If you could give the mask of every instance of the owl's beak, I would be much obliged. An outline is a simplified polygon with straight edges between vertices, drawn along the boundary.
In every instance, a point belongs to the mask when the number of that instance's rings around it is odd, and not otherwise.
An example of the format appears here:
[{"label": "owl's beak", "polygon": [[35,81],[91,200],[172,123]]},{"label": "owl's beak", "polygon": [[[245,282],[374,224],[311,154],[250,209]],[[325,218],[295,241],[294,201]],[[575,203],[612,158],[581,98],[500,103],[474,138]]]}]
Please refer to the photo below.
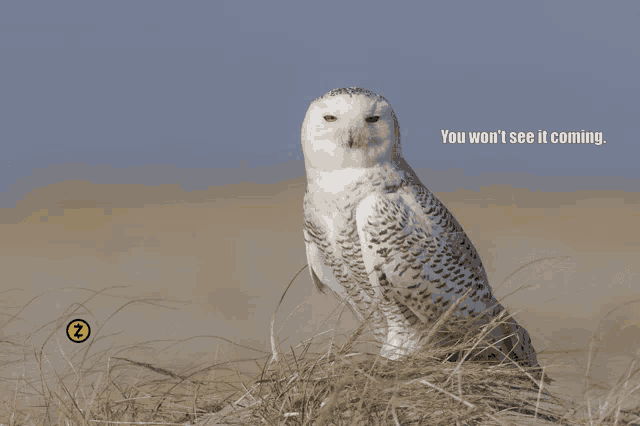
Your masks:
[{"label": "owl's beak", "polygon": [[[356,140],[360,138],[360,133],[358,130],[354,129],[349,129],[349,134],[348,138],[347,145],[349,148],[353,148],[353,147],[356,142]],[[358,145],[360,144],[355,144]]]}]

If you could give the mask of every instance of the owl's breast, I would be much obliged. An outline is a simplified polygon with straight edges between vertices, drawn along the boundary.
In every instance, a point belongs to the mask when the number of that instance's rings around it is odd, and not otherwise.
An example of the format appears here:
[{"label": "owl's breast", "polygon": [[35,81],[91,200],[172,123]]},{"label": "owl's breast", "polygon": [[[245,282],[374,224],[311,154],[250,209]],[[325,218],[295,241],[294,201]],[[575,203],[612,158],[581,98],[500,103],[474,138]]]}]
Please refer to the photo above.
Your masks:
[{"label": "owl's breast", "polygon": [[357,242],[358,234],[357,234],[354,208],[350,205],[342,206],[323,200],[305,200],[305,228],[309,231],[315,243],[321,247],[329,245],[333,248],[333,251],[340,250],[340,246],[344,244],[352,244]]},{"label": "owl's breast", "polygon": [[304,211],[305,215],[305,228],[314,242],[322,253],[324,262],[333,269],[336,276],[342,284],[352,283],[367,280],[367,276],[365,272],[360,239],[357,230],[356,215],[355,213],[359,197],[353,197],[349,200],[324,199],[319,197],[307,197],[305,201]]}]

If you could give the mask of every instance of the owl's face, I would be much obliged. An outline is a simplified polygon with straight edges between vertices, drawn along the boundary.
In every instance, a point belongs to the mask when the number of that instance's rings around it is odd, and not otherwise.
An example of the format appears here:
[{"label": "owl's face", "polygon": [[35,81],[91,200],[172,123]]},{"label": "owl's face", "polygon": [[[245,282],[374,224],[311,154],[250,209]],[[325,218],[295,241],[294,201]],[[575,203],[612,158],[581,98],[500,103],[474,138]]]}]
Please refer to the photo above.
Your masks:
[{"label": "owl's face", "polygon": [[373,98],[362,95],[341,94],[318,99],[311,103],[303,123],[301,137],[306,166],[320,171],[329,171],[350,168],[366,168],[391,161],[400,154],[399,127],[391,106],[383,98]]}]

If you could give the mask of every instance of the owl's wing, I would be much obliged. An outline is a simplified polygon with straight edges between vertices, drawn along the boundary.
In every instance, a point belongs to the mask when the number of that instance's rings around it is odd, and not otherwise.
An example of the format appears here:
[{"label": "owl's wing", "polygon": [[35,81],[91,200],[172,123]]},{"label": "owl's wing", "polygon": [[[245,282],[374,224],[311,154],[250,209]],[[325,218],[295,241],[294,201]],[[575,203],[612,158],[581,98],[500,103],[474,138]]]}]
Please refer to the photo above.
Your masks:
[{"label": "owl's wing", "polygon": [[[356,221],[365,267],[372,285],[377,285],[383,297],[409,309],[425,324],[431,323],[453,302],[471,287],[470,295],[458,305],[462,314],[480,314],[488,310],[492,318],[505,309],[493,296],[481,261],[475,249],[454,217],[438,199],[424,187],[412,186],[393,193],[375,193],[366,197],[359,205],[356,212]],[[528,332],[511,318],[489,332],[498,349],[487,352],[485,356],[503,359],[504,353],[524,366],[538,366],[537,358]],[[485,324],[490,318],[478,317]]]},{"label": "owl's wing", "polygon": [[356,221],[365,267],[372,285],[379,285],[380,290],[387,299],[391,295],[399,304],[407,306],[424,324],[432,321],[451,303],[463,294],[470,286],[474,288],[469,296],[460,306],[461,311],[483,312],[493,297],[486,281],[486,275],[475,249],[456,220],[438,199],[425,188],[412,188],[392,193],[375,193],[368,196],[357,206]]}]

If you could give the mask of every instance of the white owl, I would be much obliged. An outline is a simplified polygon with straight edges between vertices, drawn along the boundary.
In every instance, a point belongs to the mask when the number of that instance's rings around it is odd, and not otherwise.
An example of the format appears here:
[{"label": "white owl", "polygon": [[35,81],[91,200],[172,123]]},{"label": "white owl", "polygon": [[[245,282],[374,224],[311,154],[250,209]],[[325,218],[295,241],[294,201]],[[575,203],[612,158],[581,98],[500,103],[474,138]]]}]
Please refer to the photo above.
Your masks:
[{"label": "white owl", "polygon": [[[472,293],[460,304],[458,314],[476,316],[487,310],[485,323],[504,310],[492,294],[484,267],[473,245],[455,218],[436,196],[423,186],[402,155],[398,122],[392,107],[384,97],[360,88],[333,89],[311,103],[304,118],[301,135],[308,185],[304,201],[304,236],[309,267],[313,281],[322,292],[326,286],[362,320],[369,317],[376,336],[382,345],[381,355],[390,359],[398,359],[419,349],[420,343],[418,329],[421,324],[431,324],[470,287]],[[523,366],[538,367],[536,354],[527,331],[511,319],[493,331],[493,341],[500,352],[485,351],[487,359],[504,359],[504,353]]]}]

